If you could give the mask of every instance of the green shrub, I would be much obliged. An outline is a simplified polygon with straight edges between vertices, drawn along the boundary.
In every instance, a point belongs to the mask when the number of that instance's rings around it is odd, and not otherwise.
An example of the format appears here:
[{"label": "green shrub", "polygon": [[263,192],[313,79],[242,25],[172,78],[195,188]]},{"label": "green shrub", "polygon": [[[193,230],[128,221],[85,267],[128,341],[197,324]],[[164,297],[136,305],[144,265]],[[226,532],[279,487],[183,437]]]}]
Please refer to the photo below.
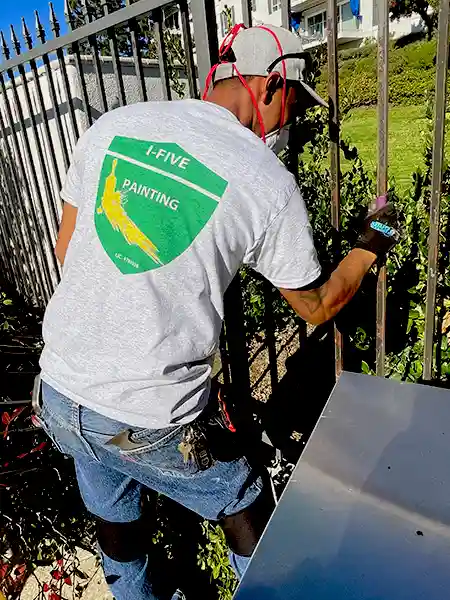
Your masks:
[{"label": "green shrub", "polygon": [[[389,102],[395,105],[423,104],[434,92],[435,80],[435,66],[436,40],[415,42],[399,49],[391,41],[389,56]],[[377,79],[377,44],[369,44],[355,50],[344,50],[339,55],[339,77],[341,110],[345,112],[356,107],[373,105],[377,103],[378,86]],[[326,94],[327,84],[327,69],[324,67],[318,82],[319,93]]]},{"label": "green shrub", "polygon": [[[388,282],[386,334],[387,362],[386,376],[406,381],[419,382],[422,376],[428,245],[432,126],[432,105],[430,101],[426,110],[427,119],[422,133],[424,138],[425,169],[411,174],[410,189],[400,194],[391,181],[391,193],[398,212],[402,231],[401,241],[390,254],[387,262]],[[341,229],[337,235],[330,224],[330,173],[327,167],[329,143],[326,116],[318,110],[310,114],[303,130],[311,132],[306,159],[299,162],[299,185],[307,205],[314,234],[315,243],[324,271],[330,271],[337,262],[333,244],[337,239],[344,255],[354,245],[364,215],[376,192],[373,179],[365,168],[356,149],[343,142],[340,147],[350,167],[341,175]],[[375,296],[376,274],[371,273],[365,279],[362,288],[348,307],[339,314],[338,327],[344,334],[344,369],[372,373],[375,366]],[[440,259],[437,280],[437,293],[436,310],[438,325],[436,335],[436,353],[437,379],[450,382],[450,168],[446,163],[444,170],[440,225]],[[262,283],[247,272],[244,278],[246,299],[245,310],[246,326],[257,332],[264,329],[264,301]],[[291,317],[282,299],[274,295],[275,325],[279,327]]]},{"label": "green shrub", "polygon": [[237,583],[236,578],[230,564],[228,556],[228,548],[224,533],[220,526],[205,521],[201,524],[204,537],[203,544],[199,545],[198,562],[201,569],[210,573],[211,580],[214,581],[217,587],[217,600],[231,600]]}]

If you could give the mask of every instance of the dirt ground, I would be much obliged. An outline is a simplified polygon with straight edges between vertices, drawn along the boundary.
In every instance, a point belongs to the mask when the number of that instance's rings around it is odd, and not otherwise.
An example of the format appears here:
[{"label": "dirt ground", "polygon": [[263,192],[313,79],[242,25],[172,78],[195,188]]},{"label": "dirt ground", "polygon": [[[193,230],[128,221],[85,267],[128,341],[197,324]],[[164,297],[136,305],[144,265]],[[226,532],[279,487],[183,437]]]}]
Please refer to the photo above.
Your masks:
[{"label": "dirt ground", "polygon": [[[79,572],[87,576],[87,578],[82,577],[72,574],[71,579],[71,585],[63,584],[61,589],[64,600],[114,600],[110,592],[106,583],[101,566],[97,557],[85,550],[79,549],[76,556],[76,561]],[[58,568],[57,564],[47,567],[38,567],[32,576],[29,577],[20,596],[21,600],[32,600],[45,598],[47,594],[42,595],[42,584],[52,581],[51,571]]]}]

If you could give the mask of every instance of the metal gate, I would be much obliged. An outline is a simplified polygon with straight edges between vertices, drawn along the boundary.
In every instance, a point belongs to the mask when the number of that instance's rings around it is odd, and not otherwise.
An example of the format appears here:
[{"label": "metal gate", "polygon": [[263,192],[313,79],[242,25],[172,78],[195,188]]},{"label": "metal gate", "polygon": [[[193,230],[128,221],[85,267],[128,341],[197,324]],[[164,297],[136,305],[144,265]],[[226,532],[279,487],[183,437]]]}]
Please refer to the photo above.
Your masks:
[{"label": "metal gate", "polygon": [[[214,0],[182,0],[177,3],[181,25],[181,58],[175,65],[168,55],[164,24],[165,10],[175,4],[154,0],[137,0],[114,12],[109,11],[108,0],[101,0],[102,16],[90,14],[84,0],[82,15],[74,15],[65,1],[68,33],[60,37],[61,28],[52,7],[50,13],[51,33],[48,37],[36,12],[34,40],[27,23],[23,22],[22,43],[13,29],[10,44],[2,34],[0,40],[4,59],[0,66],[0,268],[26,300],[38,306],[45,306],[59,280],[60,272],[53,251],[61,210],[59,192],[72,150],[79,136],[99,115],[115,106],[155,98],[170,99],[179,95],[180,80],[188,96],[198,97],[199,86],[217,57],[217,29]],[[435,106],[431,214],[424,362],[424,379],[432,378],[435,323],[436,278],[439,243],[439,211],[441,190],[448,54],[449,0],[442,0],[440,8]],[[231,378],[241,397],[251,397],[249,355],[245,333],[241,280],[237,277],[227,292],[225,323],[226,340],[222,337],[222,367],[226,381]],[[339,105],[337,55],[337,1],[328,0],[327,23],[331,156],[331,182],[330,201],[332,226],[338,229],[340,220]],[[388,75],[389,3],[385,0],[379,3],[378,57],[379,93],[378,193],[381,197],[387,190]],[[264,288],[266,333],[260,349],[267,352],[269,376],[272,392],[279,380],[272,308],[272,288],[268,283]],[[380,268],[377,295],[377,375],[385,375],[386,269]],[[335,371],[338,375],[342,368],[342,336],[335,327]],[[290,0],[281,0],[282,26],[290,27]],[[251,25],[252,0],[241,0],[245,25]],[[302,327],[292,335],[304,338],[306,330]],[[156,87],[148,84],[153,78]]]},{"label": "metal gate", "polygon": [[[177,5],[180,15],[182,40],[179,49],[182,53],[183,66],[169,62],[163,28],[164,8],[172,5],[154,0],[141,0],[110,14],[107,0],[101,2],[103,16],[94,20],[85,1],[83,14],[77,19],[65,1],[67,34],[60,38],[61,26],[50,3],[51,37],[45,30],[37,12],[34,37],[23,20],[22,41],[11,27],[11,44],[1,33],[0,44],[4,60],[0,65],[0,182],[2,194],[2,210],[0,243],[2,267],[24,297],[37,305],[43,305],[50,297],[59,280],[60,272],[53,250],[61,210],[59,191],[74,146],[81,133],[91,125],[96,117],[118,105],[151,99],[171,99],[174,95],[171,82],[182,74],[187,94],[196,98],[198,88],[190,21],[192,21],[198,46],[203,48],[198,68],[204,71],[211,58],[207,49],[214,45],[202,1],[195,0],[189,5],[183,0]],[[148,50],[153,45],[153,58]]]}]

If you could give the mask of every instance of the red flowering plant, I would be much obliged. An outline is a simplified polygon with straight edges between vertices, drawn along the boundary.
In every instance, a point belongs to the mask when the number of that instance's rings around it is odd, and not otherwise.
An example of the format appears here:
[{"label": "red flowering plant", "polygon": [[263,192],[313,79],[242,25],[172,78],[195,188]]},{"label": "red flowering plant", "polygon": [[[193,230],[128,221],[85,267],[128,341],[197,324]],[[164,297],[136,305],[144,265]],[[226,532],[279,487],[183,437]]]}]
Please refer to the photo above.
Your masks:
[{"label": "red flowering plant", "polygon": [[[6,293],[0,281],[0,541],[0,591],[9,600],[18,599],[27,579],[35,579],[39,600],[56,600],[68,595],[63,591],[75,585],[75,572],[78,567],[76,556],[79,548],[92,549],[93,527],[79,497],[72,463],[57,451],[42,429],[32,421],[31,394],[41,348],[41,315],[26,306],[11,292]],[[46,581],[37,581],[36,572],[43,575]]]}]

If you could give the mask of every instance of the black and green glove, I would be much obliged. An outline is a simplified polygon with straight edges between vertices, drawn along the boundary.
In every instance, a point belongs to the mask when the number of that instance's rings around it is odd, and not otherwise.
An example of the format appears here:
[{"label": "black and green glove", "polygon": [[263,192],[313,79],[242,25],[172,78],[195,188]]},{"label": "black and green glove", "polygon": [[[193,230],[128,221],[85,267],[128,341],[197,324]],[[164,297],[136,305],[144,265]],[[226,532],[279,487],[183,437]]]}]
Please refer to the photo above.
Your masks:
[{"label": "black and green glove", "polygon": [[357,241],[355,247],[367,250],[377,255],[378,259],[383,258],[396,244],[400,240],[400,235],[396,211],[392,204],[389,203],[368,216],[364,223],[364,228]]}]

